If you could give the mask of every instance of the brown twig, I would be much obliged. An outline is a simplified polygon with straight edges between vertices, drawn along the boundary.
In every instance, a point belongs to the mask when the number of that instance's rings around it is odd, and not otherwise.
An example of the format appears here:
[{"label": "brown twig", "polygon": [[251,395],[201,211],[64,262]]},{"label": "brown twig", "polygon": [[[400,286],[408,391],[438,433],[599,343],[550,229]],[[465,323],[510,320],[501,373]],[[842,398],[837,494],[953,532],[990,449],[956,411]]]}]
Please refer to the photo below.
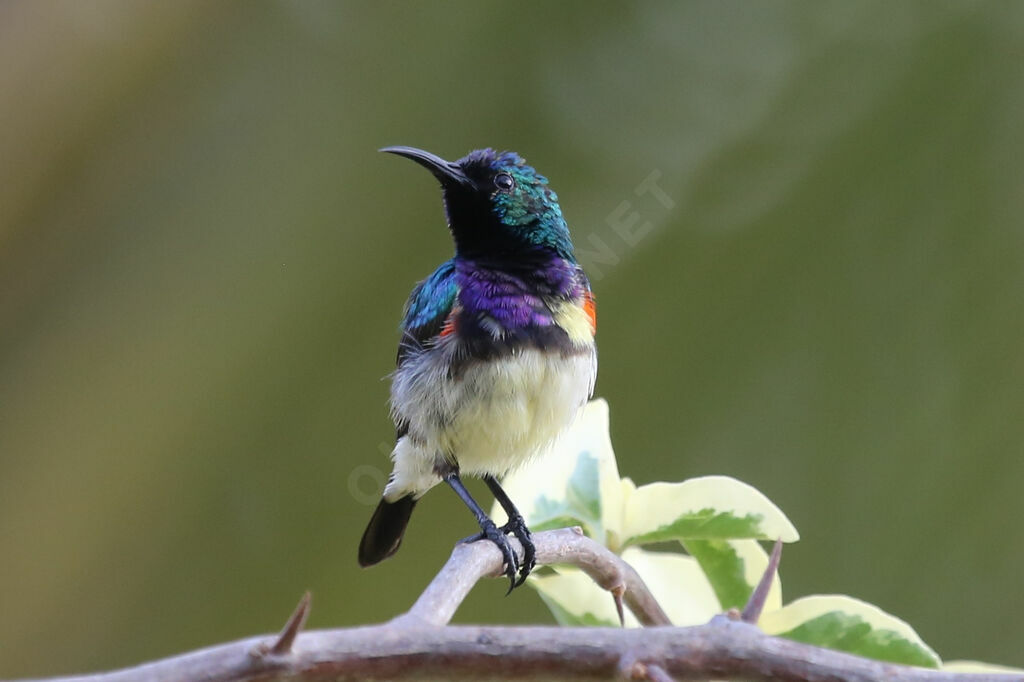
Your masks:
[{"label": "brown twig", "polygon": [[533,626],[522,627],[446,626],[395,627],[391,624],[300,633],[289,655],[256,660],[247,653],[263,638],[250,638],[116,672],[70,678],[53,678],[49,682],[161,682],[201,680],[205,682],[251,682],[273,680],[316,682],[374,679],[409,680],[621,680],[621,659],[630,658],[656,667],[676,679],[731,679],[830,682],[995,682],[1024,681],[1024,676],[958,674],[884,663],[766,635],[752,625],[723,619],[706,625],[685,628],[661,627],[640,629]]},{"label": "brown twig", "polygon": [[[594,580],[599,586],[609,591],[621,614],[621,602],[625,604],[643,625],[671,625],[670,621],[635,570],[614,553],[584,535],[578,527],[536,533],[535,538],[537,564],[566,564],[578,567]],[[408,612],[391,621],[397,625],[446,625],[473,586],[480,578],[499,576],[502,569],[502,555],[490,542],[476,542],[456,546],[450,558]],[[521,548],[516,540],[510,538],[514,548],[521,553]]]},{"label": "brown twig", "polygon": [[[699,627],[654,627],[639,629],[533,626],[526,627],[454,626],[446,624],[478,577],[499,572],[500,554],[486,543],[458,546],[450,559],[408,614],[388,623],[373,626],[298,633],[309,605],[305,597],[280,635],[245,639],[118,671],[77,677],[51,678],[49,682],[172,682],[200,680],[207,682],[266,682],[272,680],[319,682],[347,680],[564,680],[635,679],[665,682],[670,680],[731,678],[812,682],[864,682],[882,680],[894,682],[1024,682],[1021,675],[957,674],[885,663],[766,635],[750,623],[720,617]],[[624,589],[623,600],[641,621],[662,623],[665,616],[634,571],[614,555],[571,529],[534,534],[539,563],[567,563],[579,566],[607,589]]]}]

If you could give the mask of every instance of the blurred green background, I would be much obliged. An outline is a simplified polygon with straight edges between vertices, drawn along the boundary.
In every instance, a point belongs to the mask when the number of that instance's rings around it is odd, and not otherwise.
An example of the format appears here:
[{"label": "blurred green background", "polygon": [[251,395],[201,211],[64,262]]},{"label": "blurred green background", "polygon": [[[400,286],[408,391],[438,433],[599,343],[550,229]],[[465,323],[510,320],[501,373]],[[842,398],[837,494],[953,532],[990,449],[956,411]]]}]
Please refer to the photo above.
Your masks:
[{"label": "blurred green background", "polygon": [[[599,298],[601,366],[598,393],[609,400],[619,466],[639,483],[721,472],[749,482],[780,504],[803,534],[783,559],[786,596],[839,591],[866,599],[909,621],[944,658],[971,657],[1024,666],[1021,637],[1024,481],[1024,184],[1024,4],[1013,2],[540,3],[130,2],[0,2],[0,677],[68,673],[123,665],[278,628],[305,589],[314,591],[311,628],[383,621],[407,607],[473,523],[453,494],[435,490],[418,508],[407,543],[394,559],[364,572],[354,558],[392,435],[385,402],[402,304],[411,286],[451,253],[436,185],[423,170],[375,149],[407,143],[453,158],[482,145],[518,150],[553,181]],[[478,587],[457,618],[463,622],[552,622],[536,595],[525,589],[505,599],[496,581]],[[669,199],[635,191],[652,174]],[[615,218],[636,221],[624,240]]]}]

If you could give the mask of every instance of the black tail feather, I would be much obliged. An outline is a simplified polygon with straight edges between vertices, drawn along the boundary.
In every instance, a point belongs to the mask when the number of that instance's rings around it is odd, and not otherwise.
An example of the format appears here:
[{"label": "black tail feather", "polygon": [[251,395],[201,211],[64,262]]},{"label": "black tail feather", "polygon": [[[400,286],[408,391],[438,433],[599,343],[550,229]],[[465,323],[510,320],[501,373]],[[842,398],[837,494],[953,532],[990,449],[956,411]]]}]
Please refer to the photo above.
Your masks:
[{"label": "black tail feather", "polygon": [[389,557],[398,550],[405,530],[416,502],[413,496],[409,495],[392,502],[388,502],[382,499],[378,505],[361,539],[358,557],[360,565],[364,567],[373,565]]}]

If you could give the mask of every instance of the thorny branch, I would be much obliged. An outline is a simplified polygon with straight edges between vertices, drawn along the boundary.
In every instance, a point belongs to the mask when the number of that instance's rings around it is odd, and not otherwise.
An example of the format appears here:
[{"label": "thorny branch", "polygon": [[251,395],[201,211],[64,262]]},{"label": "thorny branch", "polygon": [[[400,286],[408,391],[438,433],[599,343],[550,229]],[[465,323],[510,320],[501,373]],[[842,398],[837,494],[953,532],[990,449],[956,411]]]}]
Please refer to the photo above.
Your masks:
[{"label": "thorny branch", "polygon": [[648,628],[634,629],[533,626],[453,626],[448,624],[462,600],[481,577],[501,575],[501,554],[487,541],[457,546],[447,563],[408,612],[387,623],[370,626],[299,633],[309,611],[309,594],[305,595],[280,634],[236,641],[114,672],[52,679],[48,682],[161,682],[201,680],[212,682],[383,680],[646,680],[654,682],[688,679],[734,679],[814,682],[825,681],[959,682],[1010,681],[1024,682],[1024,676],[950,673],[879,662],[763,634],[755,625],[778,562],[781,545],[777,543],[764,578],[741,613],[722,614],[704,626],[673,627],[638,575],[624,561],[573,528],[534,534],[538,564],[575,564],[611,593],[621,613],[623,603]]}]

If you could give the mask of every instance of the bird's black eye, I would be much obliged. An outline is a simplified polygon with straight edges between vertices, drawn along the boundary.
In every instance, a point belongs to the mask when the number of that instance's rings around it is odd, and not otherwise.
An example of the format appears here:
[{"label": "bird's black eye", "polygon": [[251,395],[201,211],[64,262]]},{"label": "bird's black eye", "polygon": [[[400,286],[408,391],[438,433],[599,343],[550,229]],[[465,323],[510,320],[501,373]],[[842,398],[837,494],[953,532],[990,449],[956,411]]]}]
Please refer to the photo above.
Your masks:
[{"label": "bird's black eye", "polygon": [[514,187],[515,183],[512,177],[507,173],[500,173],[495,176],[494,181],[495,185],[500,191],[507,192],[511,190]]}]

